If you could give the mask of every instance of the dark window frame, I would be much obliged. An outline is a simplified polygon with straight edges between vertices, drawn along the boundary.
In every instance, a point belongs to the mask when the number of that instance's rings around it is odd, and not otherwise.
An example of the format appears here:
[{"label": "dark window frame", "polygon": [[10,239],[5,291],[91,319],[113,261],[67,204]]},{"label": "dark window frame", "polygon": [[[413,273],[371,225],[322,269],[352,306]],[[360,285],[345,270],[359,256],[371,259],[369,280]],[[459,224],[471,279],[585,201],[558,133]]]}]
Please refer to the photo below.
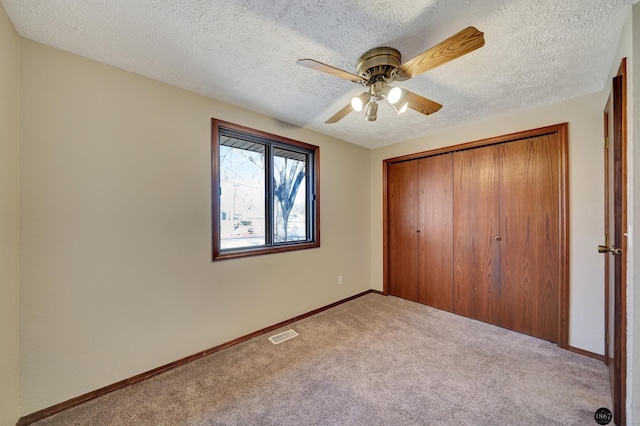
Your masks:
[{"label": "dark window frame", "polygon": [[[211,157],[212,175],[212,261],[220,260],[314,248],[320,246],[320,160],[319,147],[306,143],[213,118],[212,123]],[[270,245],[222,250],[220,240],[221,229],[220,208],[220,135],[226,133],[233,133],[235,138],[244,136],[249,140],[266,144],[272,147],[277,147],[306,150],[311,157],[308,162],[307,179],[306,185],[308,192],[309,217],[306,225],[311,228],[308,232],[308,239],[303,241],[273,242],[268,240]],[[274,199],[272,192],[265,188],[265,196],[272,205]],[[268,170],[267,187],[271,187],[270,182],[273,177],[272,170]],[[273,217],[264,219],[273,222]],[[271,152],[269,164],[273,156]],[[266,229],[272,229],[270,224]]]}]

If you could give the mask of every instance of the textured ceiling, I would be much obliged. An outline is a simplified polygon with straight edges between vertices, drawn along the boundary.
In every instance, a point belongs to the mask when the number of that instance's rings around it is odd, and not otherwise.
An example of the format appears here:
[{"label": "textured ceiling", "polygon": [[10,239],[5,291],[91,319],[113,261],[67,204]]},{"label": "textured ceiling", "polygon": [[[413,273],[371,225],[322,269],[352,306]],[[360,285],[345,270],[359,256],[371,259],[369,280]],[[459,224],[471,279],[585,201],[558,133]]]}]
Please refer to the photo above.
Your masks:
[{"label": "textured ceiling", "polygon": [[[276,118],[370,148],[383,146],[445,129],[598,91],[604,87],[626,17],[634,0],[295,0],[0,0],[21,36]],[[312,58],[353,73],[360,54],[376,46],[391,46],[402,52],[404,62],[468,26],[474,26],[485,33],[485,46],[460,58],[397,85],[443,104],[442,110],[428,117],[411,110],[397,117],[387,105],[380,105],[377,122],[365,122],[364,113],[351,113],[334,125],[323,122],[348,103],[350,99],[364,90],[359,85],[295,65],[298,58]]]}]

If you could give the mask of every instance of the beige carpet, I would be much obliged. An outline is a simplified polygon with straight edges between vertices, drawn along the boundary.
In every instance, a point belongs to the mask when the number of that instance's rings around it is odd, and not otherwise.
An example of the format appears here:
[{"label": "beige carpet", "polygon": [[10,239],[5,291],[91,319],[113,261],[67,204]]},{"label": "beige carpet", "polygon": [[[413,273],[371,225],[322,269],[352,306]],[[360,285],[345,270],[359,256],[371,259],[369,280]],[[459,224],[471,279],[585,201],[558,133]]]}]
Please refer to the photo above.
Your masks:
[{"label": "beige carpet", "polygon": [[602,405],[611,409],[607,368],[601,362],[560,349],[551,343],[393,297],[369,294],[291,325],[301,336],[277,345],[270,344],[265,335],[258,337],[141,383],[107,395],[37,423],[43,425],[398,425],[596,425],[592,413]]}]

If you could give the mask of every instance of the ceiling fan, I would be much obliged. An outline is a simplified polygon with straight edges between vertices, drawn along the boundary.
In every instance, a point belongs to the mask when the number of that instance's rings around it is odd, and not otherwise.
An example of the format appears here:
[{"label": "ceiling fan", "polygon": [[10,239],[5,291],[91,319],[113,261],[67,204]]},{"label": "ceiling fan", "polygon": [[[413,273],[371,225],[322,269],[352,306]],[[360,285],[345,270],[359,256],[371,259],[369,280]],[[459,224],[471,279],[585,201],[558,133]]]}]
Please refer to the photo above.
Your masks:
[{"label": "ceiling fan", "polygon": [[312,59],[299,59],[296,64],[361,84],[368,90],[353,98],[351,102],[327,120],[324,124],[330,124],[338,122],[353,110],[359,112],[367,105],[365,118],[369,121],[375,121],[377,117],[378,103],[386,99],[389,104],[398,115],[410,108],[426,115],[432,114],[440,109],[442,105],[409,91],[389,84],[395,81],[404,81],[484,46],[484,34],[474,27],[469,27],[454,35],[406,62],[401,65],[401,55],[398,50],[390,47],[376,47],[364,53],[359,59],[357,65],[357,75],[331,66]]}]

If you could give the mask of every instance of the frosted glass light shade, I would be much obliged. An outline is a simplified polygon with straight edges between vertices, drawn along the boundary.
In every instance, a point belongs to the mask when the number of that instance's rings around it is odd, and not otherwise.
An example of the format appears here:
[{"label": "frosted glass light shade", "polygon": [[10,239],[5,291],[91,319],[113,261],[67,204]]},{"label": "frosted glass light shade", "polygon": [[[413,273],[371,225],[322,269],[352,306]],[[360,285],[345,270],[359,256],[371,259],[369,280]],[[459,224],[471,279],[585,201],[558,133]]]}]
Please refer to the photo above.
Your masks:
[{"label": "frosted glass light shade", "polygon": [[358,112],[362,111],[364,105],[362,99],[361,101],[360,97],[353,97],[351,101],[351,105],[354,111]]},{"label": "frosted glass light shade", "polygon": [[365,117],[366,121],[375,121],[377,118],[378,104],[375,102],[370,102]]},{"label": "frosted glass light shade", "polygon": [[399,101],[402,95],[402,90],[398,87],[393,87],[389,92],[387,96],[387,99],[389,103],[394,104]]}]

